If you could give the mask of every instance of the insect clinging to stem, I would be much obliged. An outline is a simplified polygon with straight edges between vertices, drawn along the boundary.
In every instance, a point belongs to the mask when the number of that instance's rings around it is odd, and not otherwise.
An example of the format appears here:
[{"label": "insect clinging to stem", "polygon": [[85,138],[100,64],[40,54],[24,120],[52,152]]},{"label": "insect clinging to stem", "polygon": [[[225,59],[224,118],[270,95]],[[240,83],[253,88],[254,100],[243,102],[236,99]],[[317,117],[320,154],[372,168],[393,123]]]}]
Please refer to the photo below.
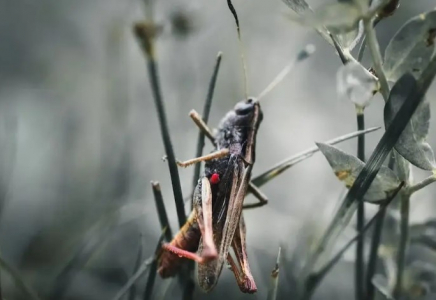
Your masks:
[{"label": "insect clinging to stem", "polygon": [[[242,212],[244,199],[249,189],[260,200],[259,206],[265,204],[267,200],[257,188],[250,183],[251,173],[255,158],[256,136],[263,116],[259,101],[291,71],[296,62],[302,61],[314,51],[313,46],[304,49],[276,78],[257,98],[251,98],[238,102],[233,109],[228,112],[221,121],[215,137],[196,111],[191,111],[190,116],[215,146],[214,151],[209,154],[183,162],[178,162],[179,166],[185,167],[205,161],[204,176],[199,179],[193,195],[193,209],[187,221],[169,244],[164,244],[160,255],[158,272],[163,278],[174,276],[177,272],[182,262],[182,258],[187,258],[198,262],[198,271],[197,276],[200,287],[205,291],[211,291],[216,285],[225,262],[227,262],[235,276],[241,292],[252,293],[257,291],[256,284],[251,273],[248,261],[246,247],[246,229]],[[232,4],[228,1],[229,7],[235,17],[240,43],[241,37],[237,14]],[[245,82],[247,77],[244,59],[241,50],[241,55],[244,67]],[[234,250],[236,261],[229,252],[230,248]]]}]

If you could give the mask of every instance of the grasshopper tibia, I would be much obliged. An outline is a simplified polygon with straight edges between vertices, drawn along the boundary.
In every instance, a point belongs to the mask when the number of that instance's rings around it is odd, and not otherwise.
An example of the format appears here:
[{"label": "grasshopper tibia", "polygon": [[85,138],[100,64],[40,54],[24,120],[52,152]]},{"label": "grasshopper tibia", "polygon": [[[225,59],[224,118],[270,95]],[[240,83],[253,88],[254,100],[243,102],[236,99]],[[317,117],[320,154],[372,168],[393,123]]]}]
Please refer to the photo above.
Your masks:
[{"label": "grasshopper tibia", "polygon": [[229,150],[227,149],[222,149],[212,153],[199,157],[188,160],[183,162],[179,161],[177,161],[177,165],[181,167],[187,167],[196,163],[203,162],[201,161],[206,161],[227,156],[229,154]]},{"label": "grasshopper tibia", "polygon": [[242,214],[241,216],[239,225],[236,231],[235,230],[234,238],[232,242],[232,247],[235,253],[237,260],[238,264],[236,264],[229,252],[227,259],[231,269],[234,274],[240,288],[242,292],[249,293],[255,293],[257,290],[257,288],[250,269],[247,256],[246,247],[246,229],[244,219]]}]

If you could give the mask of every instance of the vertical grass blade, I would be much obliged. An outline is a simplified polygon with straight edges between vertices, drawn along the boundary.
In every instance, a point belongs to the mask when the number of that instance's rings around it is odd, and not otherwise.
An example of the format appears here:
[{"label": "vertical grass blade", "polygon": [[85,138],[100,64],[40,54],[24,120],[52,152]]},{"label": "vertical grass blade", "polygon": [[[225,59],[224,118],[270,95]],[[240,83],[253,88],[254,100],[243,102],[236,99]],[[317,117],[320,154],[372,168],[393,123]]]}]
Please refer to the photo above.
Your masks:
[{"label": "vertical grass blade", "polygon": [[403,282],[404,272],[406,264],[406,255],[409,243],[409,225],[410,203],[410,195],[404,193],[401,198],[400,211],[401,215],[400,228],[400,237],[398,253],[397,262],[397,274],[396,283],[393,294],[395,299],[399,299],[402,293],[403,289]]},{"label": "vertical grass blade", "polygon": [[[355,300],[365,300],[365,289],[364,280],[365,276],[364,253],[364,232],[363,232],[365,220],[365,208],[363,199],[360,199],[357,206],[357,228],[359,235],[357,241],[356,250],[355,273]],[[357,143],[357,156],[361,161],[365,162],[365,135],[359,135]],[[364,113],[363,109],[357,109],[357,124],[358,130],[365,130]]]},{"label": "vertical grass blade", "polygon": [[144,292],[143,299],[146,300],[152,299],[153,289],[155,281],[157,270],[157,259],[154,259],[150,267],[150,271],[148,277]]},{"label": "vertical grass blade", "polygon": [[[296,164],[310,157],[315,153],[319,152],[319,148],[315,146],[305,151],[299,153],[278,163],[273,167],[252,179],[252,183],[259,188],[277,176]],[[374,128],[369,128],[363,131],[359,131],[347,134],[325,142],[327,144],[332,145],[348,140],[357,136],[375,131],[381,128],[379,127],[372,127]]]},{"label": "vertical grass blade", "polygon": [[[208,122],[210,112],[215,88],[218,74],[222,58],[222,54],[220,51],[217,56],[212,76],[210,80],[206,100],[203,109],[202,117],[205,124],[209,123]],[[204,146],[205,142],[205,135],[200,129],[197,140],[197,144],[196,155],[193,157],[198,157],[202,156]],[[195,189],[198,180],[200,175],[201,164],[196,164],[194,168],[193,189]]]},{"label": "vertical grass blade", "polygon": [[271,277],[270,286],[268,293],[267,300],[276,300],[278,288],[279,276],[279,272],[281,256],[281,247],[279,247],[277,258],[276,262],[275,267],[271,273]]},{"label": "vertical grass blade", "polygon": [[144,23],[136,23],[134,27],[134,32],[141,46],[147,60],[147,68],[151,87],[157,112],[163,141],[169,168],[178,218],[180,228],[186,221],[186,217],[182,192],[178,169],[168,127],[166,114],[160,86],[157,63],[155,55],[155,49],[154,41],[156,29],[152,23]]},{"label": "vertical grass blade", "polygon": [[373,277],[377,268],[378,253],[378,249],[380,244],[382,232],[386,211],[386,207],[380,206],[378,213],[380,216],[377,218],[371,241],[370,253],[369,256],[366,277],[366,295],[368,300],[373,300],[375,296],[375,291],[374,286],[372,282]]},{"label": "vertical grass blade", "polygon": [[153,192],[159,219],[162,231],[165,227],[166,228],[165,233],[165,240],[169,243],[172,239],[172,232],[169,223],[163,199],[159,182],[151,182]]},{"label": "vertical grass blade", "polygon": [[[133,274],[135,274],[138,270],[142,261],[143,244],[142,237],[141,235],[140,239],[141,239],[140,245],[138,249],[138,252],[137,257],[133,271]],[[137,291],[136,286],[137,285],[133,284],[130,289],[128,297],[129,300],[135,300]]]}]

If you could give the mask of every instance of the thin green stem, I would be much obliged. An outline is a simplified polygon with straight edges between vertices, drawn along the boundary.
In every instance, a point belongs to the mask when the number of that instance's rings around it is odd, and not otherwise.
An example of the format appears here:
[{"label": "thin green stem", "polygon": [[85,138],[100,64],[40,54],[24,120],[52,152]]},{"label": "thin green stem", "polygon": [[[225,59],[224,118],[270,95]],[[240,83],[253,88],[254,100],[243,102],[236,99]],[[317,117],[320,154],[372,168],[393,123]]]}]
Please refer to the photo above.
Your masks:
[{"label": "thin green stem", "polygon": [[[209,86],[205,103],[203,109],[202,118],[205,124],[209,123],[208,122],[213,97],[217,79],[219,69],[222,57],[222,53],[220,51],[217,56],[212,76],[210,80]],[[197,142],[197,146],[196,153],[195,157],[201,157],[205,143],[205,136],[204,132],[200,130],[198,135]],[[201,164],[196,164],[194,169],[193,184],[193,189],[195,189],[197,183],[200,176]]]},{"label": "thin green stem", "polygon": [[[364,232],[363,232],[365,224],[365,208],[363,198],[359,200],[357,208],[357,230],[359,234],[357,241],[356,250],[355,273],[355,296],[356,300],[365,300],[365,291],[364,280],[365,276],[364,255]],[[365,162],[365,136],[361,134],[358,138],[358,157],[361,161]],[[364,112],[362,108],[356,108],[357,114],[357,122],[358,130],[365,130],[365,123]]]},{"label": "thin green stem", "polygon": [[[366,48],[367,43],[366,40],[366,35],[363,35],[360,46],[358,52],[357,61],[360,62],[363,60],[363,56]],[[378,25],[381,20],[382,19],[376,18],[374,21],[373,28],[374,28]]]},{"label": "thin green stem", "polygon": [[373,23],[372,19],[364,19],[364,26],[367,39],[367,43],[372,57],[376,74],[379,79],[381,87],[381,93],[385,101],[387,101],[389,96],[390,90],[388,82],[385,74],[383,68],[383,62],[382,57],[376,35],[376,33],[373,27]]},{"label": "thin green stem", "polygon": [[378,212],[380,215],[376,221],[374,228],[374,230],[371,241],[371,245],[366,276],[366,294],[368,300],[373,300],[375,295],[375,291],[374,286],[372,283],[372,279],[374,275],[377,268],[378,256],[378,249],[380,244],[383,226],[386,213],[386,207],[380,206]]},{"label": "thin green stem", "polygon": [[163,141],[169,168],[171,179],[178,218],[179,226],[182,227],[186,221],[186,217],[183,198],[178,169],[169,131],[165,109],[161,91],[160,83],[159,79],[157,62],[155,56],[155,48],[154,41],[156,29],[150,19],[150,23],[139,23],[134,26],[134,32],[140,43],[147,60],[147,68],[151,87],[157,112]]},{"label": "thin green stem", "polygon": [[175,200],[179,224],[179,227],[182,227],[186,221],[186,217],[182,192],[179,174],[174,152],[169,132],[164,105],[161,94],[160,83],[158,77],[157,63],[153,58],[149,56],[148,65],[148,70],[150,77],[150,81],[153,91],[156,108],[158,113],[160,126],[166,154],[167,156],[172,185],[173,185],[173,192]]},{"label": "thin green stem", "polygon": [[417,191],[418,191],[435,182],[436,182],[436,174],[433,175],[428,177],[420,182],[419,182],[414,185],[410,186],[407,190],[407,191],[410,195]]},{"label": "thin green stem", "polygon": [[[319,148],[315,146],[305,151],[299,153],[278,163],[268,170],[259,175],[252,179],[252,183],[258,187],[262,186],[280,174],[296,164],[310,157],[314,154],[319,151]],[[380,129],[380,127],[374,127],[363,131],[359,131],[355,132],[324,142],[327,144],[332,145],[348,140],[357,136],[361,134],[365,134]]]},{"label": "thin green stem", "polygon": [[394,292],[394,296],[397,300],[401,296],[403,288],[403,280],[407,250],[409,242],[409,225],[410,203],[410,195],[404,193],[401,198],[401,203],[400,210],[401,214],[400,233],[400,237],[398,254],[397,261],[397,274],[395,287]]},{"label": "thin green stem", "polygon": [[168,242],[172,240],[172,234],[169,222],[164,203],[163,197],[161,191],[160,184],[157,182],[151,182],[153,192],[157,211],[162,231],[165,227],[166,228],[165,233],[165,240]]},{"label": "thin green stem", "polygon": [[158,260],[156,258],[152,263],[150,269],[146,285],[143,296],[143,299],[146,300],[152,299],[153,291],[153,289],[156,277]]},{"label": "thin green stem", "polygon": [[[142,256],[143,248],[143,244],[144,246],[142,235],[140,239],[141,240],[140,245],[138,248],[138,252],[137,257],[133,271],[133,274],[135,274],[138,270],[140,266],[143,259]],[[137,291],[136,286],[137,285],[133,284],[130,289],[128,297],[129,300],[135,300]]]},{"label": "thin green stem", "polygon": [[279,278],[279,274],[281,255],[281,247],[279,247],[278,253],[275,266],[272,272],[271,273],[270,286],[268,291],[267,300],[274,300],[277,298],[278,284]]},{"label": "thin green stem", "polygon": [[362,62],[364,53],[366,48],[366,36],[365,34],[362,38],[362,39],[358,52],[357,60],[359,63]]}]

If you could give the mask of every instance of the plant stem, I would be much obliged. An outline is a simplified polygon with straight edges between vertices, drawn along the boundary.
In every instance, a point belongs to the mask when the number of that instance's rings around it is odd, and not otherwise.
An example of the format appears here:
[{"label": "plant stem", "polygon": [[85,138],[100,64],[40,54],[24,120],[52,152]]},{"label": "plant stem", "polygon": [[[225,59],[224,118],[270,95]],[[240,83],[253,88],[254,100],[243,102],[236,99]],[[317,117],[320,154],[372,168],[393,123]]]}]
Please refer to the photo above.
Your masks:
[{"label": "plant stem", "polygon": [[[252,183],[258,187],[262,186],[280,174],[296,164],[310,157],[315,153],[319,152],[319,148],[315,146],[297,154],[278,163],[268,170],[259,175],[252,179]],[[370,128],[364,131],[359,131],[344,135],[334,139],[324,142],[325,144],[333,145],[347,140],[355,137],[361,134],[364,134],[380,129],[380,127],[373,127],[375,128]]]},{"label": "plant stem", "polygon": [[363,60],[363,56],[366,48],[366,36],[365,34],[362,38],[362,39],[358,52],[357,60],[359,63]]},{"label": "plant stem", "polygon": [[372,283],[372,279],[375,273],[377,267],[378,257],[378,249],[380,244],[383,226],[386,213],[386,207],[380,205],[378,214],[380,214],[374,226],[374,231],[372,236],[370,252],[369,257],[367,270],[366,277],[366,295],[368,300],[373,300],[375,295],[374,290],[375,292],[374,286]]},{"label": "plant stem", "polygon": [[436,174],[433,175],[428,177],[420,182],[419,182],[414,185],[410,186],[407,190],[407,191],[410,195],[419,190],[431,184],[432,183],[436,182]]},{"label": "plant stem", "polygon": [[168,127],[166,114],[161,92],[157,63],[155,56],[155,47],[154,42],[155,28],[153,23],[139,23],[134,26],[135,35],[140,42],[144,53],[147,59],[147,68],[149,75],[150,83],[152,90],[155,104],[158,115],[161,132],[168,163],[172,184],[179,224],[179,227],[182,227],[186,221],[186,217],[182,192],[178,169]]},{"label": "plant stem", "polygon": [[409,222],[410,200],[410,195],[403,193],[401,199],[401,205],[400,210],[401,214],[400,235],[399,248],[397,260],[397,275],[395,287],[394,292],[394,298],[397,299],[401,296],[403,287],[403,278],[405,266],[406,256],[408,246],[409,238]]},{"label": "plant stem", "polygon": [[379,79],[381,87],[381,93],[386,103],[388,99],[389,93],[390,91],[388,82],[383,69],[383,62],[379,46],[377,39],[375,29],[374,31],[372,19],[364,19],[364,25],[366,36],[368,46],[374,63],[374,67],[376,74]]},{"label": "plant stem", "polygon": [[160,184],[157,182],[151,182],[153,192],[157,210],[160,223],[162,231],[165,227],[166,228],[165,233],[165,241],[170,242],[172,238],[172,234],[169,222],[164,203],[163,198],[161,191]]},{"label": "plant stem", "polygon": [[[143,240],[141,235],[140,240],[141,240],[140,245],[138,248],[138,252],[137,257],[133,271],[133,274],[135,274],[138,270],[140,266],[143,259],[142,260],[143,244],[144,246]],[[135,300],[137,291],[136,289],[136,285],[134,284],[133,284],[130,289],[128,297],[129,300]]]},{"label": "plant stem", "polygon": [[[365,135],[360,135],[359,134],[357,143],[358,145],[358,150],[357,155],[360,160],[364,162],[365,162]],[[357,114],[356,113],[358,131],[360,131],[365,130],[365,118],[363,108],[356,108]]]},{"label": "plant stem", "polygon": [[[218,73],[222,57],[222,53],[220,51],[217,56],[212,76],[210,80],[209,86],[206,99],[203,110],[202,117],[205,124],[209,123],[208,122],[214,92]],[[199,134],[197,140],[197,148],[195,157],[199,157],[202,155],[205,142],[205,135],[203,131],[199,130]],[[195,166],[193,180],[193,189],[195,189],[198,180],[200,175],[201,164],[196,164]]]},{"label": "plant stem", "polygon": [[[335,256],[328,262],[316,272],[309,274],[308,280],[306,282],[306,289],[304,292],[302,299],[306,300],[311,298],[316,288],[322,280],[326,275],[340,259],[345,252],[359,237],[361,233],[358,233],[355,237],[348,242]],[[380,206],[385,209],[389,205],[404,186],[404,182],[401,182],[396,191]],[[363,233],[372,225],[374,221],[378,220],[379,216],[383,212],[379,210],[370,220],[363,228],[362,232]]]},{"label": "plant stem", "polygon": [[[363,198],[361,198],[358,203],[357,210],[357,230],[359,234],[357,241],[356,250],[355,273],[355,296],[356,300],[365,300],[365,291],[364,280],[365,276],[364,255],[364,234],[363,230],[365,225],[365,208]],[[357,154],[359,159],[364,162],[365,160],[365,136],[361,134],[358,138],[358,152]],[[357,122],[358,130],[364,130],[365,127],[364,122],[364,112],[363,108],[356,106],[357,118]]]},{"label": "plant stem", "polygon": [[153,291],[153,289],[156,277],[158,260],[156,258],[152,263],[150,269],[146,285],[143,296],[143,299],[146,300],[152,299]]},{"label": "plant stem", "polygon": [[267,300],[274,300],[277,298],[278,284],[279,278],[279,274],[281,255],[281,247],[279,247],[279,249],[277,257],[275,266],[272,272],[271,273],[270,286],[268,291]]}]

